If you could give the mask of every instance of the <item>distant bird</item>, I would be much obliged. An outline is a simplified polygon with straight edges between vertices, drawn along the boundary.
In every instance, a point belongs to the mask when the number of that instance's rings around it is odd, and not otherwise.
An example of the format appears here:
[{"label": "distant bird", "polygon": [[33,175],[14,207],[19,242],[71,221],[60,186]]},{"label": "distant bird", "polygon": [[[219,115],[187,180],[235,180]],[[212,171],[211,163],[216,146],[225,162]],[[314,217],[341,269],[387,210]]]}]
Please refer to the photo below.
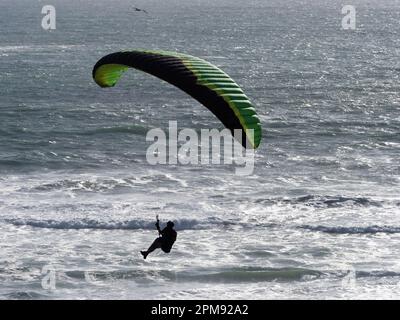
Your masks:
[{"label": "distant bird", "polygon": [[133,7],[134,10],[138,12],[143,12],[147,14],[149,13],[146,11],[146,10],[135,7]]}]

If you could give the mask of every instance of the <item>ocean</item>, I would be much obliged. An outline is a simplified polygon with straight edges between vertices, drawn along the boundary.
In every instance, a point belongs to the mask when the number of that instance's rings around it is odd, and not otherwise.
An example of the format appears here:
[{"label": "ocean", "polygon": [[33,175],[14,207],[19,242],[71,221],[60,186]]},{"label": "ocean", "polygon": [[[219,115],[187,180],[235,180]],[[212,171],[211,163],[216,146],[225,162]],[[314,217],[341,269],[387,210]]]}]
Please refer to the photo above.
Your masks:
[{"label": "ocean", "polygon": [[[1,0],[0,9],[0,299],[398,299],[400,295],[400,84],[400,5],[396,0],[352,1],[357,17],[355,30],[342,29],[342,1],[268,0],[143,1],[51,1],[56,10],[56,30],[44,30],[41,26],[43,1]],[[130,70],[114,88],[102,89],[92,80],[92,68],[101,57],[112,52],[134,48],[157,49],[182,52],[200,57],[222,68],[240,85],[254,104],[262,122],[263,136],[255,155],[254,173],[247,176],[235,175],[235,164],[151,165],[146,159],[146,133],[153,128],[167,129],[170,121],[177,121],[179,128],[222,129],[222,125],[207,109],[178,89],[144,73]],[[157,213],[163,226],[169,219],[175,222],[178,239],[169,255],[157,250],[144,261],[139,251],[147,248],[157,235],[154,225]],[[148,13],[134,10],[134,6],[145,9]]]}]

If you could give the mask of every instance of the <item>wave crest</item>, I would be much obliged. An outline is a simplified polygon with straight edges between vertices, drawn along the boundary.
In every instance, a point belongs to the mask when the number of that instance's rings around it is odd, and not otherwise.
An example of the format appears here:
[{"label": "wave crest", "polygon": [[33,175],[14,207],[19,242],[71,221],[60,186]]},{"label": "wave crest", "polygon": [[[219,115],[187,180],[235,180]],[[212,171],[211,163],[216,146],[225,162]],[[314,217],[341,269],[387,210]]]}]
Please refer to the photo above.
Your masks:
[{"label": "wave crest", "polygon": [[[155,222],[146,220],[136,220],[114,221],[98,221],[98,220],[83,218],[85,219],[68,220],[64,221],[48,219],[49,220],[23,219],[6,219],[5,222],[16,226],[27,226],[37,228],[57,229],[66,230],[100,229],[103,230],[138,230],[142,229],[147,230],[155,230]],[[215,227],[225,227],[235,223],[216,219],[201,220],[191,219],[178,219],[174,221],[176,230],[189,230],[194,229],[196,230],[207,229]]]}]

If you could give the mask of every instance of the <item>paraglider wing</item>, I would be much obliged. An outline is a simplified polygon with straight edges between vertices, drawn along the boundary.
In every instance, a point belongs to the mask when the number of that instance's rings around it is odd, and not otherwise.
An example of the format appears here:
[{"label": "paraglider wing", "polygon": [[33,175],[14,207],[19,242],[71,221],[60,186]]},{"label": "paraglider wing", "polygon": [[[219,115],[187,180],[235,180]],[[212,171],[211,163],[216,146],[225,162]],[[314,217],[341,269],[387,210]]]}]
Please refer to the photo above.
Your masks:
[{"label": "paraglider wing", "polygon": [[143,50],[135,50],[131,51],[123,51],[110,54],[100,59],[93,68],[93,78],[100,87],[111,87],[115,85],[123,73],[129,68],[135,68],[155,76],[181,89],[206,107],[234,134],[234,129],[242,129],[242,135],[240,143],[245,147],[255,149],[259,146],[261,138],[261,124],[254,107],[238,85],[223,71],[205,60],[192,56],[175,52]]}]

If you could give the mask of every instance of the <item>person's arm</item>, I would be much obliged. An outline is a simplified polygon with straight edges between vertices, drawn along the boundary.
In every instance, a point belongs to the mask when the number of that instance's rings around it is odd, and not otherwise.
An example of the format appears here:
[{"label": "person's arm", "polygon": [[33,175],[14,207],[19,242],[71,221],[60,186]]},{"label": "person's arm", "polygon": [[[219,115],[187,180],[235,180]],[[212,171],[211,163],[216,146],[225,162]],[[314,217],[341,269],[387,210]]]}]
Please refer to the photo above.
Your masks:
[{"label": "person's arm", "polygon": [[166,234],[167,230],[166,226],[165,228],[161,230],[160,228],[159,232],[161,236],[162,234],[162,236]]},{"label": "person's arm", "polygon": [[160,228],[159,222],[158,218],[157,221],[155,225],[158,231],[159,235],[162,235],[162,232]]}]

